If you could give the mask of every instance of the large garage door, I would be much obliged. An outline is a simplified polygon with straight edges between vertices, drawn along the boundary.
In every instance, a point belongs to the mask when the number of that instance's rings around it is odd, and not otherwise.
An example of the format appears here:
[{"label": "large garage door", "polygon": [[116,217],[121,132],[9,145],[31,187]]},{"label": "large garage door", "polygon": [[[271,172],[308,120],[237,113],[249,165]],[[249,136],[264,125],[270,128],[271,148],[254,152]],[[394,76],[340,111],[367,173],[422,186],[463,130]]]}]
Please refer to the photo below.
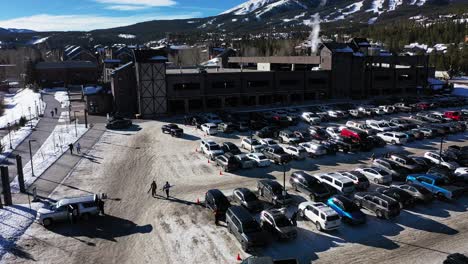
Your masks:
[{"label": "large garage door", "polygon": [[167,114],[167,104],[166,83],[165,76],[166,74],[165,63],[141,63],[138,68],[139,74],[139,92],[140,112],[144,118],[152,118],[162,114]]}]

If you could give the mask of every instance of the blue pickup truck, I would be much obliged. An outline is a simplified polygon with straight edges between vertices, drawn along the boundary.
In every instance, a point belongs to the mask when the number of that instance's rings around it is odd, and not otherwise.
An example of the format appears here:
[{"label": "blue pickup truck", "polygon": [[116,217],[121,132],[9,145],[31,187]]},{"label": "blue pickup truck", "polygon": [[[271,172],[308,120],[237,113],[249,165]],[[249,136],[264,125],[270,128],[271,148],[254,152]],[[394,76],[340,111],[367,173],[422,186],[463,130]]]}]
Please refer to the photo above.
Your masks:
[{"label": "blue pickup truck", "polygon": [[421,186],[432,192],[435,196],[439,198],[454,199],[462,195],[466,188],[457,186],[447,185],[442,177],[434,175],[426,174],[413,174],[407,176],[406,182]]}]

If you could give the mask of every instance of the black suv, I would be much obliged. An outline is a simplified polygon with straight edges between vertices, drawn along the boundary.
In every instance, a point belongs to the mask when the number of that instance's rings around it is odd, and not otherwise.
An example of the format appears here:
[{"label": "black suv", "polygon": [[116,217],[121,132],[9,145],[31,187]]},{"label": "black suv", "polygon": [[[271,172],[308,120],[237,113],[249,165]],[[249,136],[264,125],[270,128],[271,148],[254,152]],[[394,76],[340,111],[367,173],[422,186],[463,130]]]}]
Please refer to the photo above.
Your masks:
[{"label": "black suv", "polygon": [[321,183],[318,179],[303,171],[297,171],[292,173],[289,181],[294,190],[302,192],[308,195],[312,201],[324,201],[333,194],[328,189],[325,184]]},{"label": "black suv", "polygon": [[263,205],[262,203],[252,191],[247,188],[235,188],[233,192],[233,196],[235,200],[239,202],[239,203],[250,211],[257,212],[257,211],[261,211],[263,209]]},{"label": "black suv", "polygon": [[400,206],[398,202],[391,198],[377,192],[357,192],[354,196],[354,203],[358,206],[366,209],[375,213],[378,218],[384,218],[389,219],[398,216],[400,213]]},{"label": "black suv", "polygon": [[229,153],[225,153],[225,154],[218,156],[215,159],[216,165],[221,167],[224,171],[228,172],[230,171],[234,171],[240,168],[240,165],[238,161],[233,154]]},{"label": "black suv", "polygon": [[360,150],[361,148],[360,144],[356,142],[351,139],[343,137],[339,136],[341,137],[331,139],[331,141],[337,144],[339,150],[340,150],[345,153],[352,152],[356,152]]},{"label": "black suv", "polygon": [[232,206],[227,210],[226,215],[226,222],[228,231],[235,236],[237,240],[241,243],[242,248],[245,252],[249,252],[252,247],[256,247],[263,246],[265,242],[264,234],[260,226],[250,214],[246,209],[240,206]]},{"label": "black suv", "polygon": [[266,148],[262,151],[265,156],[269,159],[274,161],[276,164],[286,163],[292,160],[292,157],[288,154],[286,153],[282,147],[278,146],[271,146],[273,147],[268,147]]},{"label": "black suv", "polygon": [[405,208],[409,207],[412,207],[415,203],[414,199],[410,194],[405,191],[395,187],[380,187],[375,190],[378,192],[395,200],[399,203],[401,210],[404,206]]},{"label": "black suv", "polygon": [[227,153],[233,153],[231,154],[236,155],[241,154],[241,150],[233,143],[229,142],[224,142],[221,147],[224,152]]},{"label": "black suv", "polygon": [[278,128],[273,126],[267,126],[255,132],[255,135],[260,138],[276,138],[278,135]]},{"label": "black suv", "polygon": [[229,201],[225,195],[218,189],[211,189],[206,192],[205,197],[205,206],[211,210],[221,212],[219,213],[224,214],[231,205]]},{"label": "black suv", "polygon": [[174,136],[178,137],[182,135],[184,133],[183,129],[179,128],[176,124],[171,124],[173,123],[169,124],[163,125],[161,129],[163,133],[167,133],[174,137]]},{"label": "black suv", "polygon": [[263,197],[269,202],[275,205],[284,205],[289,204],[292,200],[292,199],[288,193],[286,191],[283,195],[283,186],[280,185],[277,181],[271,180],[260,180],[257,185],[259,196]]}]

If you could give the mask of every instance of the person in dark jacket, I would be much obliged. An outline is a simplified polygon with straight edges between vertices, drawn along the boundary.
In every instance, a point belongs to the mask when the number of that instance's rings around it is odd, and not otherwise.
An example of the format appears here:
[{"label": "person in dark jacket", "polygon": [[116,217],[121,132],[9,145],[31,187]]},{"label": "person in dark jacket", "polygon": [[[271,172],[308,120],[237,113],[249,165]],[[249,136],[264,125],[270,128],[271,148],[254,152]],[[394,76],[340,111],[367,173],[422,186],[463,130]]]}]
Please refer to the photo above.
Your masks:
[{"label": "person in dark jacket", "polygon": [[148,194],[151,190],[152,196],[153,197],[157,196],[156,195],[157,189],[157,185],[155,181],[153,179],[153,181],[150,186],[150,189],[148,190]]},{"label": "person in dark jacket", "polygon": [[214,210],[215,224],[216,225],[218,226],[219,224],[221,213],[220,214],[219,210]]},{"label": "person in dark jacket", "polygon": [[166,183],[163,187],[163,191],[167,192],[166,193],[167,199],[169,199],[169,194],[171,186],[172,187],[168,182],[167,180]]},{"label": "person in dark jacket", "polygon": [[103,216],[104,214],[105,216],[104,207],[105,203],[103,203],[105,202],[101,199],[98,200],[98,206],[99,210]]},{"label": "person in dark jacket", "polygon": [[70,151],[71,155],[73,155],[73,151],[74,147],[73,143],[70,143],[69,146]]}]

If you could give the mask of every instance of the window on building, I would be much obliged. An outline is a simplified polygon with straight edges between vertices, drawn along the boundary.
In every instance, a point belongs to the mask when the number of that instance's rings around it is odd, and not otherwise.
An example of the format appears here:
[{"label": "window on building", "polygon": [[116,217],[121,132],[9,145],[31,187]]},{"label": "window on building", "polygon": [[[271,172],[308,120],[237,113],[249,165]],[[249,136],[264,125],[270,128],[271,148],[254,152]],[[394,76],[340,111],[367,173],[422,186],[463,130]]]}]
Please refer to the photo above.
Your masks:
[{"label": "window on building", "polygon": [[233,88],[235,87],[235,83],[233,82],[227,82],[221,81],[223,82],[213,82],[211,86],[214,89],[228,89]]},{"label": "window on building", "polygon": [[200,83],[177,83],[173,85],[174,90],[196,90],[200,89]]},{"label": "window on building", "polygon": [[299,85],[300,81],[299,83],[299,80],[280,80],[279,82],[280,86],[295,86]]},{"label": "window on building", "polygon": [[374,79],[376,81],[386,81],[390,80],[390,76],[382,75],[380,76],[375,76]]},{"label": "window on building", "polygon": [[324,78],[309,78],[309,85],[318,84],[326,84],[327,82],[328,81]]},{"label": "window on building", "polygon": [[269,85],[269,81],[250,81],[248,82],[249,86],[249,87],[253,88],[264,87],[268,87]]},{"label": "window on building", "polygon": [[401,74],[403,75],[399,75],[398,80],[401,81],[405,81],[412,80],[412,76],[407,74]]}]

